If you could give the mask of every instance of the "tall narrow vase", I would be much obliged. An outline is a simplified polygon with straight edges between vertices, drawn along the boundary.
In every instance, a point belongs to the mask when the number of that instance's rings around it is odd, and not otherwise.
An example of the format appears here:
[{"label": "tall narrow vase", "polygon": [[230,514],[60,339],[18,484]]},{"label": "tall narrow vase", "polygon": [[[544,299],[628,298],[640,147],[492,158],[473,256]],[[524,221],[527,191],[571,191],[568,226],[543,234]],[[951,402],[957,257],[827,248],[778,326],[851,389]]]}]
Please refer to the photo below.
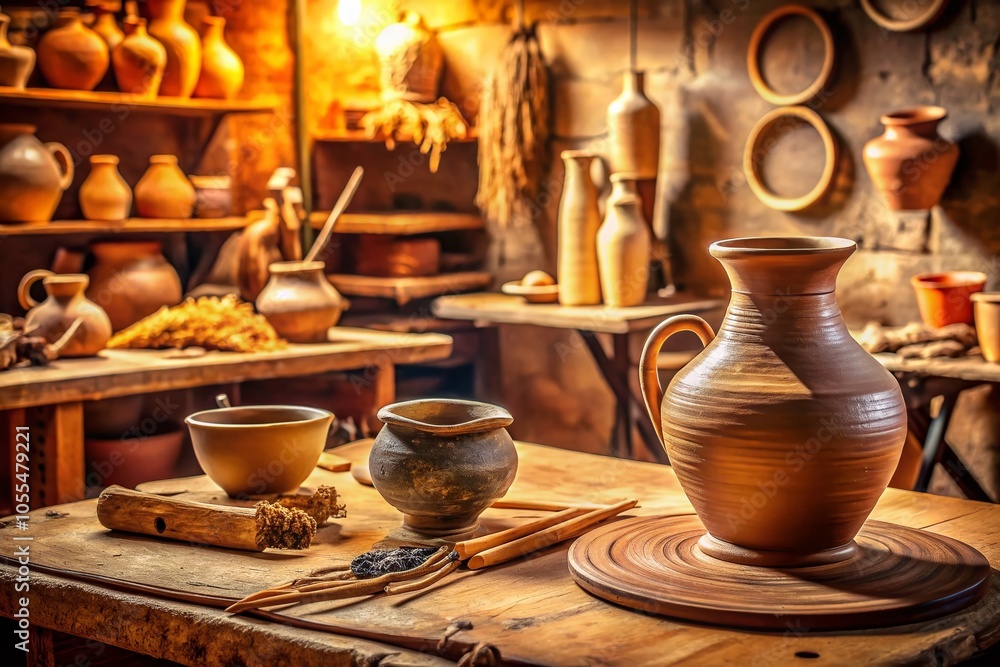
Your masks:
[{"label": "tall narrow vase", "polygon": [[601,292],[598,268],[597,245],[597,236],[600,220],[596,187],[590,175],[590,167],[595,156],[591,151],[567,150],[561,154],[565,167],[565,180],[558,215],[558,266],[559,302],[565,305],[595,305],[601,303]]},{"label": "tall narrow vase", "polygon": [[8,86],[18,89],[23,89],[34,67],[35,61],[35,52],[30,48],[12,44],[8,39],[8,29],[10,22],[10,17],[0,12],[0,86]]},{"label": "tall narrow vase", "polygon": [[605,219],[598,232],[598,248],[599,270],[604,303],[610,306],[623,307],[639,305],[645,300],[649,278],[649,263],[651,244],[651,235],[647,224],[643,218],[640,199],[635,192],[635,181],[624,174],[613,174],[611,178],[613,185],[612,193],[608,199]]},{"label": "tall narrow vase", "polygon": [[167,60],[159,95],[186,98],[190,97],[198,80],[201,69],[202,54],[200,37],[194,29],[184,21],[184,10],[187,0],[147,0],[152,19],[148,28],[149,34],[165,46]]},{"label": "tall narrow vase", "polygon": [[202,67],[194,93],[195,97],[225,99],[229,100],[234,99],[242,87],[245,75],[244,66],[240,58],[224,39],[225,18],[210,16],[203,19],[202,40]]},{"label": "tall narrow vase", "polygon": [[660,110],[644,93],[644,71],[626,71],[623,77],[623,91],[608,107],[609,153],[610,166],[613,173],[628,173],[637,179],[656,179],[659,162],[660,138]]}]

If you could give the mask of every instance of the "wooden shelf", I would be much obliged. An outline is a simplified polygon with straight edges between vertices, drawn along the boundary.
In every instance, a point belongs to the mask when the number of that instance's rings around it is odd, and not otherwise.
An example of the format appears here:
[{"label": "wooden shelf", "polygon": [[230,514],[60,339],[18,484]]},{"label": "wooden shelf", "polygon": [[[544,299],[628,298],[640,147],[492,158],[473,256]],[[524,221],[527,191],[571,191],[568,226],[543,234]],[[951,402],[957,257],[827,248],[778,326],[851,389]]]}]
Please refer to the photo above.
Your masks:
[{"label": "wooden shelf", "polygon": [[46,223],[30,223],[0,224],[0,236],[28,236],[72,234],[197,232],[232,231],[244,228],[250,221],[245,217],[227,217],[210,219],[169,219],[135,218],[115,222],[80,220],[58,220]]},{"label": "wooden shelf", "polygon": [[[373,137],[368,136],[367,131],[362,129],[342,129],[338,130],[321,130],[312,136],[315,141],[338,143],[385,143],[385,139],[384,135]],[[478,132],[473,127],[464,138],[455,138],[449,139],[448,143],[470,143],[478,140]],[[397,143],[410,143],[410,140],[397,140]]]},{"label": "wooden shelf", "polygon": [[169,97],[141,99],[131,94],[115,92],[64,90],[56,89],[30,88],[21,90],[0,85],[0,104],[39,107],[78,109],[105,109],[124,106],[131,110],[154,112],[178,116],[200,116],[217,114],[274,112],[277,102],[275,98],[260,98],[253,100],[188,99]]},{"label": "wooden shelf", "polygon": [[411,300],[470,291],[487,287],[492,281],[492,274],[484,272],[459,272],[422,277],[377,277],[337,274],[327,276],[330,282],[342,293],[349,296],[383,298],[392,299],[402,306]]},{"label": "wooden shelf", "polygon": [[[385,212],[344,213],[333,228],[336,233],[365,234],[410,235],[461,230],[473,230],[485,228],[481,215],[465,213],[422,211],[389,211]],[[330,212],[313,212],[310,217],[311,226],[316,229],[322,228]]]}]

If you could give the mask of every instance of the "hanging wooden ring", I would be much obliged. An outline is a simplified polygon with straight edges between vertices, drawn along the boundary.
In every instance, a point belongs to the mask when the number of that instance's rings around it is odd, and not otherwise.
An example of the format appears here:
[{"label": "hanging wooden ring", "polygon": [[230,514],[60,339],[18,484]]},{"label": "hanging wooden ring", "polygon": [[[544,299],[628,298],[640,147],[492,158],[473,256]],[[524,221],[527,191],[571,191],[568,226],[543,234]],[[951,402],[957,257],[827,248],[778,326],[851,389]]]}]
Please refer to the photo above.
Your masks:
[{"label": "hanging wooden ring", "polygon": [[[806,107],[800,106],[791,106],[774,109],[763,116],[752,129],[746,145],[743,162],[744,172],[750,187],[759,200],[772,209],[789,212],[803,211],[820,199],[829,189],[832,184],[838,157],[838,146],[829,128],[818,113]],[[760,173],[763,160],[756,157],[760,141],[765,132],[784,118],[789,117],[800,119],[812,127],[820,136],[823,142],[825,155],[825,164],[819,180],[809,192],[799,197],[789,198],[776,195],[763,184]]]},{"label": "hanging wooden ring", "polygon": [[[828,83],[833,72],[834,62],[834,45],[832,33],[828,25],[816,11],[801,5],[793,4],[780,7],[767,14],[754,29],[748,49],[748,69],[751,82],[759,94],[767,101],[780,106],[801,104],[815,97]],[[763,77],[760,66],[760,51],[765,36],[778,21],[789,16],[801,16],[810,20],[818,29],[822,37],[824,48],[824,59],[819,73],[816,79],[802,91],[785,94],[780,93],[769,86]]]},{"label": "hanging wooden ring", "polygon": [[897,32],[907,32],[920,29],[931,23],[939,17],[944,10],[947,0],[931,0],[926,9],[908,18],[894,19],[878,10],[871,0],[859,0],[862,8],[872,21],[886,30]]}]

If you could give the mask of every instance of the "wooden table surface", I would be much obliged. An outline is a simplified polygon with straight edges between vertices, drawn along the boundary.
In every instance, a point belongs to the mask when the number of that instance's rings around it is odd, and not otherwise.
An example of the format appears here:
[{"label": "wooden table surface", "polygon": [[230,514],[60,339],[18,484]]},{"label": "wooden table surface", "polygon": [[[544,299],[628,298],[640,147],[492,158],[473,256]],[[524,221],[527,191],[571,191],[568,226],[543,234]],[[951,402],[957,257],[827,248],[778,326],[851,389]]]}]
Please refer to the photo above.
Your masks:
[{"label": "wooden table surface", "polygon": [[[400,514],[383,502],[374,489],[357,484],[349,474],[317,470],[306,485],[335,484],[347,503],[348,517],[321,528],[313,547],[304,552],[243,553],[111,533],[98,525],[92,500],[31,512],[28,531],[19,531],[11,518],[0,521],[0,533],[11,546],[13,537],[31,536],[31,593],[14,592],[13,546],[0,552],[0,613],[11,616],[19,596],[30,595],[31,623],[191,665],[329,665],[333,664],[444,665],[459,658],[480,641],[497,647],[506,663],[572,665],[736,664],[740,665],[953,664],[1000,640],[1000,506],[889,489],[872,516],[964,540],[988,557],[995,569],[988,597],[969,609],[934,621],[869,631],[812,633],[799,626],[777,633],[750,632],[679,622],[633,612],[590,596],[572,582],[566,564],[567,543],[492,569],[460,573],[426,591],[397,597],[314,604],[281,612],[298,620],[337,629],[334,633],[288,626],[258,618],[229,616],[219,609],[179,600],[183,595],[210,596],[220,604],[319,568],[341,563],[366,550],[400,522]],[[518,443],[521,467],[508,497],[603,502],[637,496],[642,504],[628,516],[691,513],[670,467]],[[221,498],[210,482],[200,477],[153,484],[158,493],[185,491],[188,498]],[[537,516],[525,511],[488,510],[483,522],[494,530]],[[338,453],[356,462],[366,462],[370,441],[341,447]],[[150,586],[146,593],[113,589],[114,579]],[[44,571],[47,566],[90,575],[90,583]]]}]

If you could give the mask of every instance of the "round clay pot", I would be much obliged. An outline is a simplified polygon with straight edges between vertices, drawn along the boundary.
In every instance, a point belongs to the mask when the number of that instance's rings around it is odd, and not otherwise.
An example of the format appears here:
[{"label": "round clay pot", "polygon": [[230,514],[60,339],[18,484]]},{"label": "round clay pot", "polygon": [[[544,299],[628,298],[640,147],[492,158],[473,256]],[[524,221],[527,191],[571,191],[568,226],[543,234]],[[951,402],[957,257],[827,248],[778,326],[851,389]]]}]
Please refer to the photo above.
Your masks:
[{"label": "round clay pot", "polygon": [[161,306],[174,306],[182,300],[182,289],[178,274],[163,256],[161,243],[154,241],[138,242],[98,242],[91,244],[90,248],[95,258],[95,263],[89,272],[91,283],[86,291],[87,297],[105,309],[111,321],[114,330],[118,331],[157,311]]},{"label": "round clay pot", "polygon": [[194,188],[196,193],[194,209],[194,215],[198,218],[222,218],[232,215],[233,204],[232,187],[232,177],[225,175],[192,175],[188,177]]},{"label": "round clay pot", "polygon": [[376,38],[374,45],[380,68],[381,93],[384,100],[403,99],[427,103],[436,101],[443,67],[443,52],[436,38],[426,27],[421,16],[415,12],[406,12],[402,21],[386,26]]},{"label": "round clay pot", "polygon": [[655,179],[658,173],[660,141],[660,113],[658,108],[644,93],[644,71],[628,71],[623,74],[623,91],[608,107],[609,155],[610,166],[613,173],[631,173],[635,179]]},{"label": "round clay pot", "polygon": [[1000,292],[975,293],[971,297],[974,304],[976,330],[982,355],[988,361],[994,363],[1000,363]]},{"label": "round clay pot", "polygon": [[152,98],[158,95],[167,61],[167,54],[163,45],[148,34],[145,19],[134,17],[127,17],[124,23],[126,36],[111,54],[118,88],[122,92],[131,94],[141,98]]},{"label": "round clay pot", "polygon": [[180,455],[185,433],[177,424],[166,423],[161,425],[158,434],[124,435],[108,439],[86,437],[84,443],[88,472],[86,482],[88,486],[108,486],[116,484],[128,488],[134,488],[139,484],[175,477],[174,468]]},{"label": "round clay pot", "polygon": [[974,324],[973,306],[970,297],[974,294],[983,291],[987,278],[984,273],[971,271],[950,271],[940,273],[920,274],[911,279],[916,295],[921,318],[928,327],[939,328],[952,324]]},{"label": "round clay pot", "polygon": [[197,32],[183,20],[186,0],[148,0],[147,4],[152,18],[148,29],[149,35],[159,41],[165,48],[167,57],[165,70],[159,91],[159,95],[186,98],[190,97],[198,80],[202,62],[201,41]]},{"label": "round clay pot", "polygon": [[256,310],[264,316],[280,336],[294,343],[317,343],[328,341],[328,329],[337,324],[343,311],[343,299],[327,279],[324,272],[325,264],[320,261],[306,262],[277,262],[269,265],[270,279],[256,299]]},{"label": "round clay pot", "polygon": [[118,171],[119,158],[112,155],[96,155],[90,157],[91,173],[80,187],[79,196],[80,205],[84,218],[89,220],[120,221],[129,217],[132,204],[132,191]]},{"label": "round clay pot", "polygon": [[55,142],[42,143],[34,136],[35,126],[15,124],[0,124],[0,222],[46,222],[50,220],[62,196],[62,192],[72,183],[74,173],[72,156],[63,145]]},{"label": "round clay pot", "polygon": [[108,71],[110,59],[108,47],[103,38],[83,24],[80,10],[73,8],[59,10],[59,19],[55,28],[45,33],[40,40],[37,49],[39,67],[46,80],[55,88],[90,91],[94,89]]},{"label": "round clay pot", "polygon": [[[79,328],[60,353],[60,357],[91,357],[105,348],[112,332],[111,323],[107,314],[99,306],[87,299],[84,293],[89,283],[88,275],[81,274],[59,275],[44,269],[30,272],[23,277],[18,288],[19,303],[28,311],[25,322],[25,331],[34,331],[51,342],[56,342],[77,319],[82,319]],[[39,303],[30,296],[30,288],[37,280],[42,280],[48,297],[44,302]]]},{"label": "round clay pot", "polygon": [[379,432],[370,452],[369,467],[374,486],[386,501],[404,514],[403,526],[421,535],[445,539],[460,539],[477,531],[479,515],[497,499],[505,494],[516,474],[518,459],[513,442],[505,428],[514,420],[505,409],[490,404],[452,399],[424,399],[391,404],[380,409],[377,416],[385,425]]},{"label": "round clay pot", "polygon": [[193,212],[196,194],[194,187],[177,164],[177,157],[172,155],[155,155],[150,158],[150,166],[136,185],[134,191],[136,210],[139,216],[149,218],[174,219],[189,219]]},{"label": "round clay pot", "polygon": [[23,89],[34,67],[35,61],[35,52],[29,47],[14,45],[8,40],[8,29],[10,22],[10,17],[0,12],[0,86],[7,86],[19,89]]},{"label": "round clay pot", "polygon": [[[660,324],[649,337],[640,360],[640,381],[647,408],[685,493],[708,531],[698,544],[704,553],[726,561],[765,566],[791,566],[840,561],[856,553],[855,537],[887,485],[899,459],[907,429],[904,401],[896,380],[849,335],[834,293],[838,272],[857,247],[853,241],[835,238],[794,237],[736,239],[714,243],[709,250],[727,270],[733,289],[727,314],[716,336],[704,319],[689,315],[673,317]],[[707,347],[674,376],[665,392],[658,384],[657,355],[668,336],[680,331],[694,331]]]},{"label": "round clay pot", "polygon": [[876,189],[885,199],[891,210],[927,210],[938,204],[947,186],[958,159],[959,149],[954,143],[943,138],[938,134],[937,127],[947,116],[947,109],[935,106],[922,106],[886,114],[880,118],[885,130],[884,134],[867,142],[863,150],[863,160]]},{"label": "round clay pot", "polygon": [[589,171],[596,154],[584,151],[567,150],[561,154],[565,167],[565,180],[558,213],[558,246],[557,279],[559,287],[559,302],[564,305],[594,305],[602,303],[597,252],[597,233],[601,223],[596,188]]},{"label": "round clay pot", "polygon": [[645,300],[649,279],[649,262],[651,250],[651,237],[648,225],[644,219],[640,199],[634,192],[634,179],[629,175],[617,173],[611,176],[613,191],[608,199],[605,219],[598,232],[597,241],[599,270],[604,304],[615,307],[639,306]]},{"label": "round clay pot", "polygon": [[243,62],[224,39],[225,18],[207,16],[203,19],[202,40],[202,63],[200,75],[194,91],[194,97],[233,100],[242,88],[245,74]]}]

